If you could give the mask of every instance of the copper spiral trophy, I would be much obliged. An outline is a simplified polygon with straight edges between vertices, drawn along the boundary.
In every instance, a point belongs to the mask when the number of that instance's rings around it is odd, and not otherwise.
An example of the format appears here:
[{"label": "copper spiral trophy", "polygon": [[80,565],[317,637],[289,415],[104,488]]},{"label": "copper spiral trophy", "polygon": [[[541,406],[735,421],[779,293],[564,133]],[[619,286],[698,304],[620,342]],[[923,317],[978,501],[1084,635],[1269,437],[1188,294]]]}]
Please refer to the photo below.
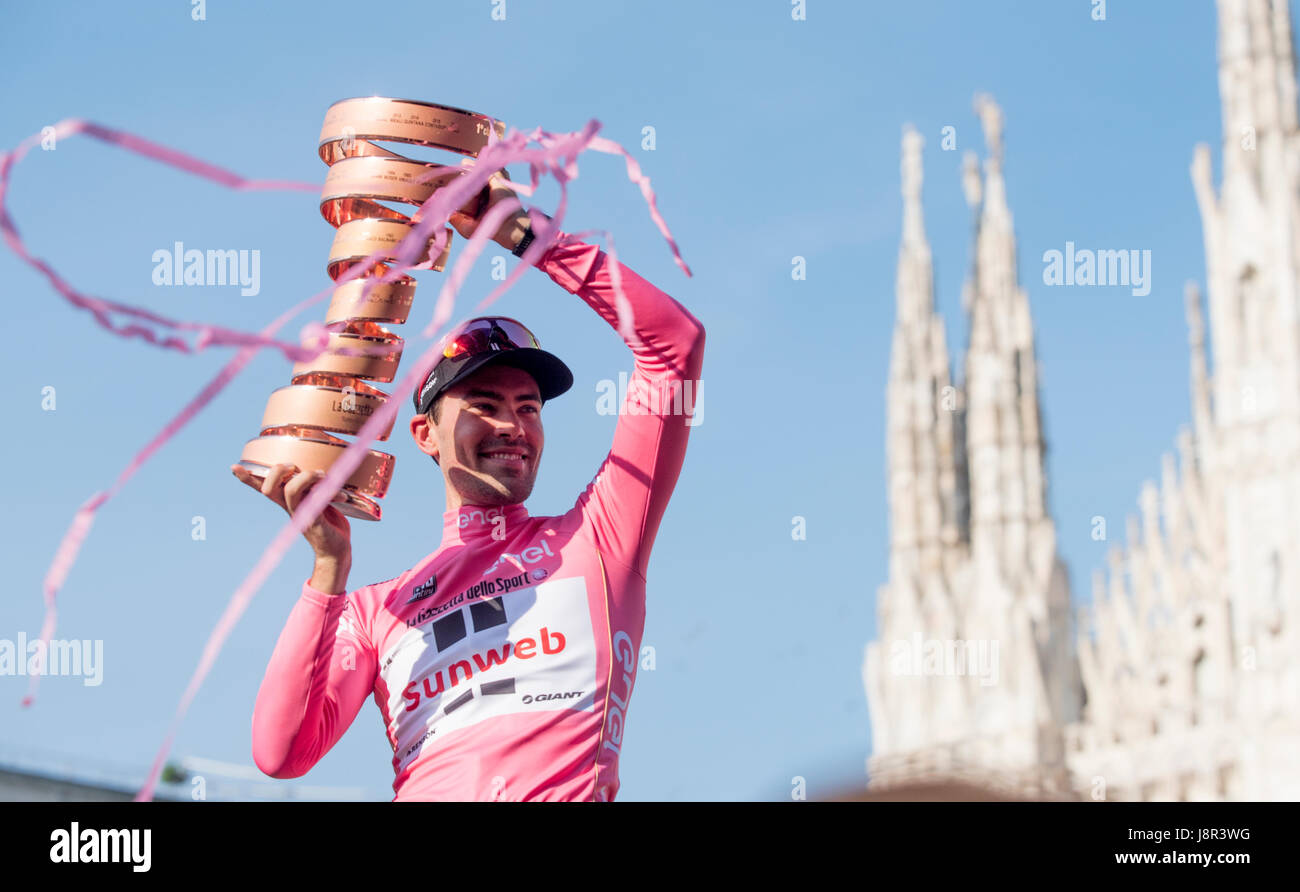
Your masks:
[{"label": "copper spiral trophy", "polygon": [[[410,159],[380,146],[376,140],[438,148],[474,158],[487,145],[490,127],[503,137],[506,125],[484,115],[426,102],[374,97],[341,100],[328,108],[320,136],[318,155],[329,166],[319,210],[336,231],[326,270],[336,282],[349,268],[379,250],[383,259],[394,261],[396,247],[414,228],[411,217],[380,203],[391,202],[420,206],[437,188],[450,182],[460,171],[429,175],[437,163]],[[261,478],[277,463],[291,463],[306,472],[326,471],[351,443],[335,434],[356,434],[373,413],[385,404],[389,395],[366,382],[390,383],[395,379],[404,340],[384,326],[406,322],[417,282],[406,274],[394,282],[375,284],[368,295],[361,295],[369,279],[383,276],[390,268],[381,261],[364,274],[336,288],[327,312],[328,346],[315,360],[295,363],[290,384],[276,389],[267,401],[259,436],[245,443],[240,463]],[[378,521],[381,517],[379,501],[388,490],[395,462],[394,456],[371,449],[331,502],[339,511],[353,518]],[[444,270],[453,232],[446,228],[447,243],[440,255],[432,258],[433,239],[418,263],[431,258],[433,271]],[[392,432],[392,422],[376,440],[385,441]],[[346,351],[370,350],[369,355],[349,355]]]}]

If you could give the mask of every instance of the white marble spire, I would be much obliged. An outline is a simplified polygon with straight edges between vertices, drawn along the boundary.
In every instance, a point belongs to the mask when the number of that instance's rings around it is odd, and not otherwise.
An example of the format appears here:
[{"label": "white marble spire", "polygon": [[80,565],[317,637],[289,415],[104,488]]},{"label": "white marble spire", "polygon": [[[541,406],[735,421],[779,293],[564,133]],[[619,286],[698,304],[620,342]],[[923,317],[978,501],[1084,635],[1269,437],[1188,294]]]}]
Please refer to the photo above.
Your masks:
[{"label": "white marble spire", "polygon": [[1016,239],[1003,176],[1003,117],[992,97],[978,94],[974,106],[983,126],[988,150],[982,184],[977,188],[970,183],[971,169],[967,164],[966,197],[981,196],[969,293],[971,321],[970,343],[966,358],[967,448],[971,486],[971,537],[975,561],[992,561],[1010,580],[1031,572],[1042,585],[1051,572],[1056,544],[1046,512],[1046,493],[1036,365],[1031,317],[1027,295],[1019,285],[1016,272]]},{"label": "white marble spire", "polygon": [[[960,537],[956,490],[960,483],[952,434],[959,401],[950,379],[948,354],[942,319],[935,314],[932,255],[925,231],[921,197],[923,137],[909,126],[904,129],[902,140],[901,183],[903,221],[896,280],[896,322],[892,340],[887,401],[887,452],[890,518],[890,583],[879,590],[877,604],[881,637],[889,640],[926,628],[951,636],[957,618],[945,569],[945,551]],[[876,691],[871,706],[878,748],[905,747],[925,740],[932,732],[926,716],[959,710],[961,695],[949,685],[906,691],[890,683],[886,656],[878,652],[866,660],[877,665],[872,677],[863,680]]]},{"label": "white marble spire", "polygon": [[953,507],[956,475],[952,443],[952,420],[957,400],[950,378],[948,354],[942,319],[935,314],[932,258],[925,231],[921,199],[923,138],[908,126],[902,140],[901,189],[903,201],[903,224],[896,280],[897,318],[892,342],[888,394],[888,442],[891,524],[891,562],[897,564],[895,578],[937,570],[941,544],[957,536]]}]

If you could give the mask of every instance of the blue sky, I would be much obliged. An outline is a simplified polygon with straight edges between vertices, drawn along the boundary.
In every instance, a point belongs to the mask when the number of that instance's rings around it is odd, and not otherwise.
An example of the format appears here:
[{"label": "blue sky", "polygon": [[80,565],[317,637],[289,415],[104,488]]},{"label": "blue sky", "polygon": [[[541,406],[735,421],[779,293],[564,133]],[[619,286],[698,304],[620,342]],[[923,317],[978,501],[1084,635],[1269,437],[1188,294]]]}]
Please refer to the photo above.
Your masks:
[{"label": "blue sky", "polygon": [[[787,0],[723,4],[507,0],[505,21],[493,20],[491,0],[390,4],[363,38],[354,4],[211,2],[198,22],[184,0],[145,4],[32,3],[6,9],[0,49],[10,70],[0,86],[0,149],[69,116],[137,133],[251,177],[322,181],[315,143],[326,107],[340,98],[375,94],[435,101],[489,113],[523,129],[576,130],[592,118],[639,158],[695,277],[679,272],[618,159],[591,152],[581,159],[566,228],[612,230],[624,262],[689,307],[707,328],[702,415],[650,563],[645,644],[656,647],[657,669],[639,674],[621,766],[621,800],[788,799],[795,775],[816,795],[861,784],[871,737],[860,673],[863,645],[875,635],[874,593],[887,574],[883,420],[900,219],[898,139],[906,121],[926,136],[924,205],[950,345],[965,345],[959,292],[970,261],[970,217],[960,190],[960,153],[984,150],[971,103],[977,90],[992,93],[1006,114],[1006,179],[1035,326],[1049,456],[1049,502],[1078,601],[1105,554],[1089,523],[1102,514],[1116,537],[1189,413],[1183,282],[1205,278],[1201,228],[1187,169],[1196,142],[1220,143],[1213,4],[1110,4],[1105,22],[1092,21],[1089,2],[807,2],[807,21],[792,21]],[[227,470],[256,429],[269,391],[288,382],[288,361],[265,351],[101,512],[61,595],[59,637],[104,640],[104,683],[46,677],[34,708],[18,707],[27,679],[0,676],[0,754],[36,752],[72,765],[108,764],[144,776],[212,626],[285,517]],[[254,330],[323,286],[331,231],[309,193],[235,193],[80,136],[32,154],[16,169],[9,208],[30,247],[83,290],[179,317]],[[77,507],[117,472],[230,358],[224,349],[188,356],[109,336],[5,249],[0,258],[6,301],[31,308],[11,318],[9,479],[0,524],[10,575],[0,610],[0,639],[39,632],[42,577]],[[578,300],[536,272],[493,307],[524,322],[575,371],[575,387],[546,409],[547,457],[528,508],[537,515],[566,511],[606,454],[616,419],[596,413],[597,383],[632,367],[622,340]],[[182,726],[172,753],[251,765],[249,721],[261,674],[312,560],[300,539],[245,613]],[[354,523],[352,588],[396,575],[437,547],[444,501],[441,479],[403,432],[405,411],[389,443],[398,465],[381,524]],[[189,247],[260,250],[261,293],[243,297],[238,287],[165,288],[152,284],[153,252],[181,240]],[[1081,247],[1151,250],[1153,289],[1045,287],[1041,255],[1070,241]],[[391,799],[391,754],[377,709],[367,702],[347,735],[302,782],[365,788],[376,799]],[[460,318],[494,285],[480,262],[456,306]],[[420,272],[414,320],[428,321],[441,276]],[[940,150],[942,127],[956,127],[958,152]],[[791,279],[793,256],[806,257],[807,280]],[[807,540],[791,539],[793,516],[806,517]],[[193,516],[206,518],[206,540],[191,540]],[[656,128],[655,150],[640,149],[643,126]],[[41,409],[44,387],[56,387],[57,410]],[[547,209],[559,193],[552,183],[537,199]],[[285,333],[321,317],[322,303]]]}]

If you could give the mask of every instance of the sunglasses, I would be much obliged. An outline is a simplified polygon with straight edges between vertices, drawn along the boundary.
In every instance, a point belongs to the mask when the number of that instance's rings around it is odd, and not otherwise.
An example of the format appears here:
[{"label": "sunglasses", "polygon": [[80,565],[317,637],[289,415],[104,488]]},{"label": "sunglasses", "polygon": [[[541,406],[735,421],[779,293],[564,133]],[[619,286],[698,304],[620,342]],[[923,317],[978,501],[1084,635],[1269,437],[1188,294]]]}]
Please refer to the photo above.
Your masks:
[{"label": "sunglasses", "polygon": [[442,358],[452,360],[463,359],[486,352],[502,350],[529,348],[540,349],[540,344],[534,335],[518,321],[507,317],[493,316],[471,320],[446,336],[442,352]]}]

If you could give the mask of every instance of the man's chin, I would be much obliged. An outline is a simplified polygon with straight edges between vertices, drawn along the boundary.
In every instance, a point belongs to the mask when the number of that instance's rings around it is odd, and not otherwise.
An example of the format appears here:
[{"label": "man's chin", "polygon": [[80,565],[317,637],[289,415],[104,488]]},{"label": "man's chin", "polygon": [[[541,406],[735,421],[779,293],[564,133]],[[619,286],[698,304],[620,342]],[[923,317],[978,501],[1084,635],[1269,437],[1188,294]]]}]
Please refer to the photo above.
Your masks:
[{"label": "man's chin", "polygon": [[[465,498],[476,503],[491,504],[513,504],[522,502],[528,498],[533,488],[535,479],[532,475],[518,474],[506,474],[500,475],[479,471],[472,475],[473,484],[469,487],[458,486]],[[465,491],[471,489],[472,493]]]},{"label": "man's chin", "polygon": [[502,488],[504,504],[512,504],[522,502],[528,498],[533,488],[533,479],[517,478],[511,478],[504,482],[498,481]]},{"label": "man's chin", "polygon": [[518,472],[517,475],[481,472],[478,478],[482,483],[482,488],[491,490],[498,505],[512,505],[516,502],[523,502],[533,491],[533,477]]}]

